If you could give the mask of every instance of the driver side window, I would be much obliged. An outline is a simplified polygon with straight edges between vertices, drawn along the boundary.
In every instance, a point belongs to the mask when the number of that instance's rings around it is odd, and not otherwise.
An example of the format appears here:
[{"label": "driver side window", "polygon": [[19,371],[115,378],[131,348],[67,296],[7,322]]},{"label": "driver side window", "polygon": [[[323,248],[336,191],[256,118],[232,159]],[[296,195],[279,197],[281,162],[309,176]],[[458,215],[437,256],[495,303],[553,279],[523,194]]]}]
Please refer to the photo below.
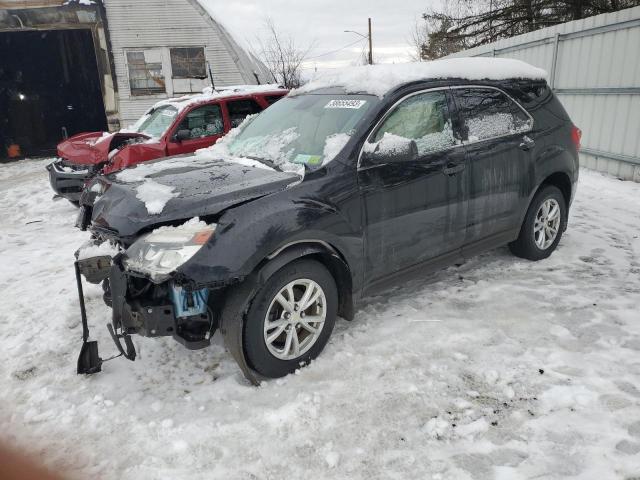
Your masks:
[{"label": "driver side window", "polygon": [[187,114],[180,124],[177,131],[184,130],[189,130],[190,134],[190,139],[197,139],[224,133],[224,127],[221,109],[219,105],[205,105],[194,109]]},{"label": "driver side window", "polygon": [[418,148],[419,155],[424,155],[436,151],[445,149],[456,144],[453,134],[452,125],[447,104],[446,94],[442,91],[434,91],[419,94],[409,97],[397,106],[380,127],[373,138],[373,142],[378,142],[385,136],[396,136],[415,141]]}]

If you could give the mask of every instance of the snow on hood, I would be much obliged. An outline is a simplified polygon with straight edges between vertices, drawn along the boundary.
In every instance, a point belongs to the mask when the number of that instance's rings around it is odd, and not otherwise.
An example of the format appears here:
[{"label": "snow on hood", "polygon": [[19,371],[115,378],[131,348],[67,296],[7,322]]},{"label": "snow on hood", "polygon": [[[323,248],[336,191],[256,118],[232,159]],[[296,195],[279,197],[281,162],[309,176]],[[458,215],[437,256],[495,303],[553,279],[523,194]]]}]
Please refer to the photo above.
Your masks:
[{"label": "snow on hood", "polygon": [[305,93],[324,88],[337,87],[342,87],[349,93],[369,93],[381,97],[391,90],[405,83],[422,80],[448,78],[458,78],[470,80],[498,80],[522,78],[533,79],[546,79],[548,75],[546,71],[519,60],[499,58],[474,58],[458,58],[402,64],[386,64],[351,67],[334,71],[322,73],[315,79],[303,86],[292,91],[291,95]]},{"label": "snow on hood", "polygon": [[[213,146],[198,150],[193,154],[166,158],[151,162],[145,162],[119,172],[115,175],[117,180],[123,183],[139,183],[135,187],[136,197],[143,202],[147,211],[151,215],[160,215],[169,201],[180,195],[175,190],[174,186],[161,183],[157,177],[164,171],[183,168],[206,167],[222,162],[275,172],[276,169],[256,160],[239,155],[230,153],[228,145],[251,120],[255,115],[247,116],[239,126],[233,129]],[[281,153],[282,139],[273,139],[273,141],[263,143],[262,148],[276,157]],[[304,166],[288,164],[291,168],[282,168],[283,171],[299,174],[302,179],[304,173]],[[284,161],[281,165],[274,161],[276,165],[285,166]],[[339,143],[343,141],[347,140],[340,139]]]}]

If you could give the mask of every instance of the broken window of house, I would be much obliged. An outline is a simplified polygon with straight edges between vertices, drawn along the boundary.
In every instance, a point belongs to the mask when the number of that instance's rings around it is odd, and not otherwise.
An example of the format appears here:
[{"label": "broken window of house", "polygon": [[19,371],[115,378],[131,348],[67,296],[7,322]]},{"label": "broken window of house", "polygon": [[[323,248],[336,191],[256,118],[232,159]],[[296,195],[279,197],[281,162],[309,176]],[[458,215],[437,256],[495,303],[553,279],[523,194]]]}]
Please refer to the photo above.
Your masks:
[{"label": "broken window of house", "polygon": [[204,47],[192,47],[190,48],[171,48],[170,53],[172,69],[172,78],[193,78],[202,79],[206,78],[206,65]]},{"label": "broken window of house", "polygon": [[130,89],[132,95],[146,95],[166,92],[165,80],[162,67],[162,56],[160,50],[146,50],[142,51],[130,51],[126,53],[128,66]]}]

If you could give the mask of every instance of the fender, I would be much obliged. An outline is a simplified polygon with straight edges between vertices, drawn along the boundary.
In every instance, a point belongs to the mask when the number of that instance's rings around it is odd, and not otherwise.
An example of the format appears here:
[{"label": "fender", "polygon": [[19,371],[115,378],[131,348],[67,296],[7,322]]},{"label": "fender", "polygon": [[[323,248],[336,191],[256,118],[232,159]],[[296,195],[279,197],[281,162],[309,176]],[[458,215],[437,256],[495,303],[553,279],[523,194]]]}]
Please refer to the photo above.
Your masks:
[{"label": "fender", "polygon": [[328,253],[337,255],[335,249],[325,242],[317,240],[301,240],[284,246],[266,257],[262,267],[258,269],[259,274],[258,278],[261,283],[265,281],[281,268],[295,260],[308,255]]},{"label": "fender", "polygon": [[[345,187],[353,189],[353,203],[340,210],[329,202],[317,200],[320,196],[309,196],[312,201],[301,200],[296,186],[226,210],[217,221],[216,232],[205,246],[186,264],[178,271],[181,277],[190,280],[195,288],[216,287],[240,283],[253,272],[265,265],[265,259],[284,261],[282,255],[302,255],[306,251],[295,249],[293,254],[287,247],[307,244],[308,253],[325,253],[347,265],[352,277],[348,280],[354,291],[359,291],[362,279],[364,243],[361,225],[359,200],[353,176],[347,176],[351,184]],[[326,187],[325,182],[318,182],[318,188]],[[314,250],[320,247],[322,252]],[[310,189],[307,183],[305,190]]]},{"label": "fender", "polygon": [[569,209],[571,201],[574,197],[578,174],[577,161],[577,154],[573,155],[567,148],[561,145],[552,144],[537,152],[536,157],[532,162],[534,169],[530,176],[531,182],[529,190],[527,193],[527,200],[519,216],[518,230],[520,228],[531,202],[543,183],[551,176],[559,174],[563,175],[569,180],[571,192],[570,198],[567,204],[567,210]]}]

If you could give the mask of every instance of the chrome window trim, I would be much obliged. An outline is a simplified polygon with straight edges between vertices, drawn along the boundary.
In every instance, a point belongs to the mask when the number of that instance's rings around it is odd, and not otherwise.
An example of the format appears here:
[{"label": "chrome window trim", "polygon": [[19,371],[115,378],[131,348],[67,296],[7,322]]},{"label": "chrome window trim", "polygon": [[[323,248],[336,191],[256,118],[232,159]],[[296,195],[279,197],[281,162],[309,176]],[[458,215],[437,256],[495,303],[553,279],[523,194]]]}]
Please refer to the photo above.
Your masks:
[{"label": "chrome window trim", "polygon": [[[373,128],[367,136],[360,149],[359,156],[358,154],[357,170],[361,170],[361,160],[366,144],[371,142],[369,141],[377,131],[381,125],[395,110],[399,104],[410,98],[421,94],[439,91],[447,91],[451,89],[450,85],[445,87],[437,87],[429,88],[410,93],[400,98],[394,103],[374,126]],[[435,153],[447,151],[451,149],[463,146],[462,140],[458,140],[462,143],[442,149],[436,150],[428,153]],[[369,168],[368,166],[363,169]]]},{"label": "chrome window trim", "polygon": [[503,94],[519,108],[530,120],[530,128],[521,132],[504,134],[470,142],[467,140],[459,140],[461,143],[442,149],[432,151],[428,154],[443,152],[456,148],[470,145],[513,135],[530,133],[533,129],[534,125],[534,119],[528,111],[517,101],[511,96],[503,90],[495,86],[479,85],[472,84],[470,85],[452,85],[444,87],[439,87],[429,88],[410,93],[402,97],[393,104],[376,124],[367,136],[360,149],[357,164],[357,170],[361,170],[361,161],[365,146],[376,132],[381,125],[397,107],[401,103],[414,96],[435,91],[443,91],[468,88],[469,89],[486,89],[495,90]]},{"label": "chrome window trim", "polygon": [[[450,86],[451,90],[468,88],[471,89],[484,89],[495,90],[503,94],[521,110],[530,119],[530,128],[514,133],[508,133],[494,136],[472,141],[464,140],[462,141],[465,146],[514,135],[526,134],[532,131],[534,126],[534,119],[528,111],[518,102],[511,96],[503,90],[497,87],[480,85],[458,85],[454,86]],[[464,121],[463,117],[461,120]]]}]

